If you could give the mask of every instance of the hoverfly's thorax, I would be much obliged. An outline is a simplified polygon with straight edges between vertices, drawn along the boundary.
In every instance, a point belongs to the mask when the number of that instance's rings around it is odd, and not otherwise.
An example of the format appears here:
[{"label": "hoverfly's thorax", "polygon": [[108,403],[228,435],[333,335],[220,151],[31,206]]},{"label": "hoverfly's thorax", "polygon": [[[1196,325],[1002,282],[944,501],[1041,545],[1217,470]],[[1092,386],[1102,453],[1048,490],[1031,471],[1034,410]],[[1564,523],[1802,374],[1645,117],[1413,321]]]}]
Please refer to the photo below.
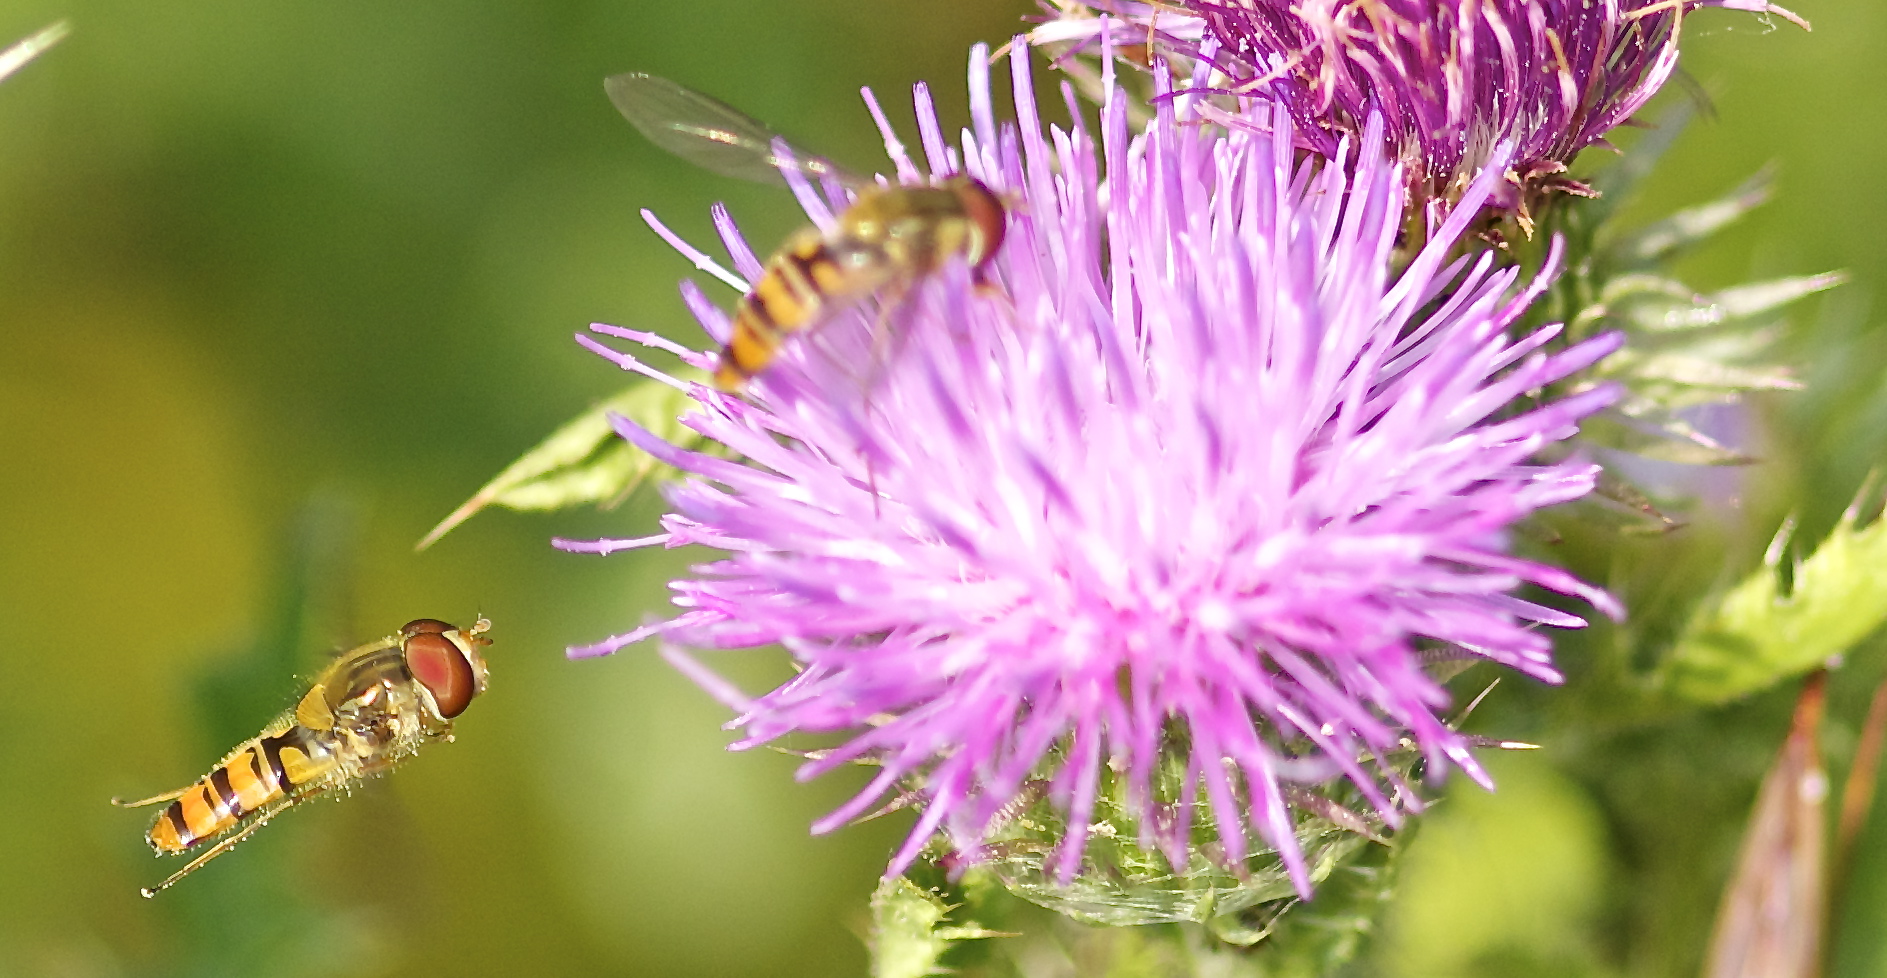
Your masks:
[{"label": "hoverfly's thorax", "polygon": [[833,242],[843,242],[861,249],[881,248],[897,222],[904,216],[906,188],[870,186],[858,191],[851,204],[837,214],[830,238]]}]

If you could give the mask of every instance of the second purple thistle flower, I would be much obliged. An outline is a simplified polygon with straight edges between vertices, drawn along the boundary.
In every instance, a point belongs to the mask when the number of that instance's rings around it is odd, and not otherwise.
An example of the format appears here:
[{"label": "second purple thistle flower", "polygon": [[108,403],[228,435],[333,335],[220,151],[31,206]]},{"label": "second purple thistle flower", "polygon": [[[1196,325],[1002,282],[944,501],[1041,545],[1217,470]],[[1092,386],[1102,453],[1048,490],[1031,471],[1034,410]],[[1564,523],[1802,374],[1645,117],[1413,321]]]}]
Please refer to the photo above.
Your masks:
[{"label": "second purple thistle flower", "polygon": [[[723,553],[672,584],[677,615],[572,654],[600,654],[659,635],[671,659],[738,709],[743,748],[802,732],[842,733],[842,744],[804,766],[808,777],[863,759],[879,766],[869,786],[814,827],[830,831],[900,792],[913,792],[922,814],[889,869],[905,869],[938,832],[972,857],[1013,801],[1042,788],[1068,825],[1046,868],[1062,881],[1085,873],[1090,820],[1103,781],[1123,787],[1144,844],[1181,868],[1197,857],[1198,828],[1216,831],[1215,859],[1238,864],[1273,850],[1302,895],[1313,883],[1296,835],[1300,789],[1346,780],[1390,826],[1421,802],[1387,754],[1415,746],[1435,774],[1450,764],[1485,782],[1465,738],[1440,719],[1450,697],[1422,668],[1417,644],[1440,645],[1555,682],[1545,625],[1576,628],[1583,620],[1514,596],[1528,582],[1617,612],[1608,598],[1558,569],[1509,555],[1504,530],[1537,509],[1588,493],[1596,466],[1532,460],[1615,395],[1603,387],[1525,409],[1515,399],[1566,378],[1617,348],[1616,335],[1545,353],[1556,326],[1514,338],[1507,331],[1550,276],[1524,288],[1489,256],[1449,257],[1475,207],[1464,207],[1397,277],[1389,264],[1408,199],[1403,173],[1373,139],[1337,150],[1351,166],[1294,161],[1292,124],[1268,105],[1246,105],[1230,128],[1205,122],[1188,96],[1160,103],[1151,125],[1136,133],[1110,76],[1097,142],[1065,87],[1074,128],[1041,125],[1024,45],[1011,58],[1016,123],[997,123],[983,48],[971,55],[972,128],[951,148],[921,86],[916,104],[927,171],[973,176],[1012,201],[1007,236],[981,291],[958,260],[898,297],[837,314],[789,344],[741,397],[676,379],[627,354],[595,346],[623,366],[685,388],[700,405],[685,422],[742,461],[681,450],[618,418],[623,437],[695,476],[671,491],[662,534],[621,544],[703,545]],[[736,692],[683,651],[782,644],[801,666],[795,679],[757,697]],[[751,283],[762,266],[724,214],[716,215],[736,273]],[[714,342],[726,339],[728,315],[688,286],[689,303]],[[1505,147],[1462,196],[1477,203],[1503,178]],[[713,354],[603,326],[707,367]],[[816,223],[846,201],[799,183]],[[1155,773],[1184,769],[1175,797],[1161,797]],[[900,180],[921,179],[887,129]]]},{"label": "second purple thistle flower", "polygon": [[1792,12],[1762,0],[1179,0],[1175,8],[1131,0],[1095,0],[1090,6],[1116,14],[1105,21],[1073,12],[1041,31],[1042,37],[1083,41],[1106,22],[1119,44],[1154,39],[1157,48],[1216,67],[1213,88],[1273,101],[1288,110],[1302,144],[1328,158],[1342,139],[1361,135],[1372,117],[1380,117],[1393,154],[1404,164],[1427,228],[1434,228],[1503,142],[1511,144],[1504,181],[1492,190],[1488,204],[1517,216],[1528,231],[1540,207],[1554,192],[1591,193],[1567,174],[1568,164],[1586,147],[1601,144],[1657,93],[1677,68],[1681,27],[1699,7],[1719,7],[1771,15],[1809,26]]}]

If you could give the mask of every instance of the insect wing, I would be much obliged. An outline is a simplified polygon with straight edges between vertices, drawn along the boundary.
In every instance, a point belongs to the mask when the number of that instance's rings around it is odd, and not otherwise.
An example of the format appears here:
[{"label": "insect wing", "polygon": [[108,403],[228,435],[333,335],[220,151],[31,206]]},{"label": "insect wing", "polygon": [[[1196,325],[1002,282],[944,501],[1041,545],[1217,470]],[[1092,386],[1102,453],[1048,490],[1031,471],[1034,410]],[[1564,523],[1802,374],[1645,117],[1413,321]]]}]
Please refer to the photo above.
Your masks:
[{"label": "insect wing", "polygon": [[670,80],[643,73],[627,73],[606,78],[605,89],[616,109],[654,144],[709,171],[739,179],[772,183],[783,183],[782,170],[793,170],[817,178],[832,177],[845,186],[858,187],[864,182],[823,157],[798,150],[764,124],[715,99],[686,88]]}]

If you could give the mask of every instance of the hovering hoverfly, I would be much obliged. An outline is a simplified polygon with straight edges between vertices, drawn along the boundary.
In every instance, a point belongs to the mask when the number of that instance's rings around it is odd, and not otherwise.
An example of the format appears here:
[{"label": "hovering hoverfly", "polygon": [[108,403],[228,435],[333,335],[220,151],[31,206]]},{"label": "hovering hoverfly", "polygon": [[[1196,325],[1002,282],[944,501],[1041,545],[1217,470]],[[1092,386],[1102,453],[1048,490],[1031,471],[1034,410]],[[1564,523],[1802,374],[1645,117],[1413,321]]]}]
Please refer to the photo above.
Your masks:
[{"label": "hovering hoverfly", "polygon": [[604,87],[618,110],[656,145],[712,171],[737,178],[778,181],[784,168],[836,180],[854,191],[855,197],[828,232],[809,227],[795,233],[766,261],[764,273],[738,303],[730,336],[720,355],[714,381],[722,390],[735,391],[770,363],[789,333],[799,332],[883,288],[906,288],[960,255],[980,283],[1004,238],[1007,210],[999,197],[980,181],[966,175],[947,177],[930,186],[881,185],[849,176],[826,159],[795,151],[767,127],[714,99],[650,74],[630,73],[608,77]]},{"label": "hovering hoverfly", "polygon": [[140,890],[149,899],[236,845],[287,808],[384,772],[431,741],[450,738],[451,723],[487,685],[487,667],[479,651],[491,624],[481,617],[467,630],[433,618],[410,621],[397,633],[344,652],[325,668],[296,706],[269,723],[259,735],[238,746],[206,776],[184,788],[134,802],[111,801],[126,809],[170,801],[147,830],[146,839],[159,855],[180,855],[207,841],[221,840],[158,885]]}]

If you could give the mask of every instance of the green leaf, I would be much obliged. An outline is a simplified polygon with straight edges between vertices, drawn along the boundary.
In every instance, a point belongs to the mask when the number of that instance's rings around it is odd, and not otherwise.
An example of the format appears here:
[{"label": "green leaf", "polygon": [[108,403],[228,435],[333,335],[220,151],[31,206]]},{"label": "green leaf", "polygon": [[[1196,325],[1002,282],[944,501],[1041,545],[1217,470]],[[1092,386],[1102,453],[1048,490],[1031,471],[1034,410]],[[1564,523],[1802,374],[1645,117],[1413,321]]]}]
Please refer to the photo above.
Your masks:
[{"label": "green leaf", "polygon": [[1720,322],[1752,318],[1772,312],[1801,298],[1846,283],[1847,276],[1839,271],[1816,275],[1788,277],[1723,289],[1705,300]]},{"label": "green leaf", "polygon": [[1691,101],[1678,100],[1622,154],[1609,165],[1596,173],[1588,183],[1598,192],[1608,211],[1629,199],[1643,181],[1654,172],[1658,163],[1687,129],[1695,113],[1695,107]]},{"label": "green leaf", "polygon": [[[1082,923],[1109,926],[1211,921],[1250,912],[1276,915],[1299,901],[1281,856],[1270,847],[1258,846],[1235,865],[1225,858],[1215,813],[1201,791],[1191,800],[1191,837],[1185,866],[1173,867],[1163,852],[1143,845],[1139,822],[1144,807],[1130,795],[1125,779],[1103,770],[1086,836],[1080,871],[1070,880],[1059,879],[1054,857],[1067,833],[1065,814],[1050,800],[1045,779],[1029,783],[1000,825],[994,826],[978,858],[981,867],[1017,896]],[[1319,885],[1365,847],[1382,844],[1381,822],[1352,784],[1338,781],[1319,792],[1298,791],[1289,800],[1297,841],[1313,883]],[[1163,751],[1151,799],[1163,819],[1176,817],[1188,775],[1184,751],[1177,748]],[[1418,759],[1413,751],[1397,751],[1381,760],[1406,777]]]},{"label": "green leaf", "polygon": [[[1607,410],[1582,422],[1581,437],[1586,443],[1633,454],[1644,458],[1690,465],[1724,465],[1747,464],[1751,458],[1708,437],[1680,419],[1635,417],[1628,411]],[[1641,491],[1633,489],[1634,497],[1648,500]]]},{"label": "green leaf", "polygon": [[1765,169],[1728,194],[1706,203],[1685,209],[1622,238],[1607,250],[1611,259],[1620,266],[1641,267],[1670,257],[1677,251],[1705,240],[1768,200],[1773,175]]},{"label": "green leaf", "polygon": [[618,437],[608,417],[613,414],[623,415],[659,437],[683,447],[697,447],[706,439],[680,423],[680,418],[694,403],[688,394],[667,383],[645,378],[571,420],[506,468],[417,543],[422,550],[491,504],[522,511],[549,511],[592,502],[613,507],[647,479],[675,479],[680,473]]},{"label": "green leaf", "polygon": [[[1844,282],[1842,273],[1785,277],[1702,293],[1669,274],[1669,266],[1681,251],[1699,245],[1768,199],[1770,175],[1761,172],[1728,194],[1634,231],[1617,230],[1611,221],[1621,194],[1630,190],[1681,126],[1666,126],[1644,141],[1653,150],[1649,158],[1634,151],[1593,181],[1606,194],[1598,199],[1561,200],[1550,213],[1549,229],[1566,243],[1565,272],[1529,313],[1532,323],[1567,322],[1563,343],[1577,342],[1611,330],[1627,336],[1624,348],[1547,392],[1549,398],[1584,389],[1601,380],[1617,384],[1624,396],[1603,416],[1582,423],[1578,442],[1659,461],[1715,465],[1747,463],[1749,457],[1697,430],[1690,412],[1704,406],[1734,404],[1751,391],[1794,390],[1801,386],[1778,353],[1782,312],[1792,303]],[[1672,523],[1662,518],[1641,528],[1660,532]],[[1540,243],[1529,261],[1543,262],[1545,245]]]},{"label": "green leaf", "polygon": [[1707,295],[1693,294],[1677,282],[1660,276],[1633,273],[1606,281],[1598,303],[1581,311],[1581,324],[1607,317],[1618,317],[1630,326],[1649,333],[1693,331],[1757,319],[1799,299],[1844,283],[1846,276],[1838,273],[1791,277],[1741,285]]},{"label": "green leaf", "polygon": [[1800,386],[1783,368],[1771,366],[1749,367],[1732,364],[1723,358],[1695,353],[1662,352],[1622,359],[1621,363],[1629,363],[1631,376],[1641,382],[1664,382],[1679,388],[1708,388],[1739,391],[1758,390],[1795,390]]},{"label": "green leaf", "polygon": [[1602,282],[1597,302],[1580,311],[1581,321],[1610,314],[1611,307],[1633,300],[1642,300],[1647,297],[1660,298],[1686,303],[1694,302],[1696,293],[1678,281],[1664,276],[1646,273],[1627,273],[1614,276]]},{"label": "green leaf", "polygon": [[969,924],[942,927],[952,908],[935,894],[900,876],[883,880],[871,897],[871,975],[875,978],[921,978],[948,973],[939,963],[942,955],[954,942],[1008,935]]},{"label": "green leaf", "polygon": [[1665,664],[1665,678],[1674,693],[1696,702],[1717,703],[1747,695],[1813,669],[1861,640],[1887,620],[1887,549],[1887,523],[1879,520],[1860,528],[1852,508],[1813,554],[1792,568],[1792,589],[1779,573],[1782,547],[1774,546],[1763,567],[1715,601],[1697,610],[1677,640]]},{"label": "green leaf", "polygon": [[1599,474],[1594,489],[1595,503],[1600,500],[1608,501],[1613,518],[1608,520],[1623,533],[1650,536],[1665,534],[1683,525],[1660,510],[1650,498],[1635,485],[1606,469]]},{"label": "green leaf", "polygon": [[1375,935],[1380,913],[1393,894],[1400,854],[1405,851],[1412,835],[1405,830],[1391,845],[1371,845],[1335,868],[1321,884],[1313,901],[1281,908],[1261,916],[1216,917],[1209,926],[1215,936],[1229,944],[1248,946],[1264,941],[1262,948],[1248,958],[1254,974],[1271,978],[1318,978],[1353,960]]}]

